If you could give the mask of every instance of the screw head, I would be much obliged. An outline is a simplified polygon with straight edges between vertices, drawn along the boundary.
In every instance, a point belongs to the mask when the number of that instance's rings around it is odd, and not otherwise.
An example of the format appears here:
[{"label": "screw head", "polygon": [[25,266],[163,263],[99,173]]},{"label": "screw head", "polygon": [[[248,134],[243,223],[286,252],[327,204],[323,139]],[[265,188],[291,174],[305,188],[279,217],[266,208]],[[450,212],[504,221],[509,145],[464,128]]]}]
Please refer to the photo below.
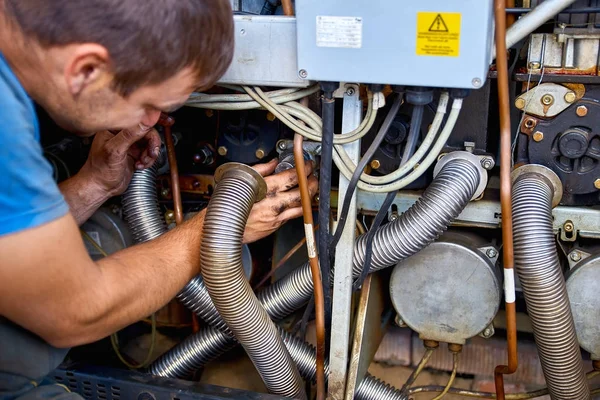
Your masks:
[{"label": "screw head", "polygon": [[482,80],[479,78],[473,78],[472,83],[473,87],[478,88],[482,86]]},{"label": "screw head", "polygon": [[225,156],[227,154],[228,150],[225,146],[220,146],[217,151],[220,156]]},{"label": "screw head", "polygon": [[588,111],[587,107],[585,106],[578,106],[576,109],[576,113],[579,117],[583,117],[587,115]]},{"label": "screw head", "polygon": [[271,122],[275,120],[276,119],[275,115],[270,112],[268,112],[266,116],[267,120],[271,121]]},{"label": "screw head", "polygon": [[517,98],[515,101],[515,106],[516,108],[521,110],[524,109],[526,104],[525,99],[521,98]]},{"label": "screw head", "polygon": [[256,158],[260,159],[264,158],[265,154],[264,150],[260,149],[259,149],[257,150],[256,150],[255,154]]},{"label": "screw head", "polygon": [[576,262],[580,261],[582,257],[581,258],[581,253],[578,251],[572,251],[574,252],[570,253],[569,257],[572,261]]},{"label": "screw head", "polygon": [[163,198],[167,198],[169,197],[169,193],[170,193],[169,189],[165,189],[167,188],[163,189],[162,188],[161,195]]},{"label": "screw head", "polygon": [[287,145],[285,141],[280,141],[278,144],[278,148],[283,151],[287,149]]},{"label": "screw head", "polygon": [[533,139],[535,142],[539,142],[543,140],[544,136],[543,132],[540,131],[536,131],[533,135]]},{"label": "screw head", "polygon": [[600,190],[600,177],[598,180],[597,178],[594,182],[594,184],[595,188]]},{"label": "screw head", "polygon": [[575,92],[571,91],[565,94],[564,99],[567,103],[572,103],[576,100],[576,96]]},{"label": "screw head", "polygon": [[486,255],[490,258],[495,258],[498,254],[498,253],[495,249],[491,248],[486,251]]},{"label": "screw head", "polygon": [[320,200],[319,194],[318,196],[317,194],[314,198],[314,201],[318,203]]},{"label": "screw head", "polygon": [[351,96],[355,94],[355,89],[353,87],[349,87],[346,91],[346,95]]},{"label": "screw head", "polygon": [[303,79],[306,79],[308,75],[307,71],[304,69],[300,69],[298,75],[299,73],[299,77]]},{"label": "screw head", "polygon": [[375,159],[376,160],[372,160],[370,164],[371,168],[376,169],[380,168],[381,165],[379,160]]},{"label": "screw head", "polygon": [[542,96],[541,100],[542,104],[548,106],[553,104],[554,102],[554,98],[553,96],[549,94],[546,94]]},{"label": "screw head", "polygon": [[173,220],[175,216],[174,211],[172,210],[168,210],[165,214],[165,218],[168,220]]},{"label": "screw head", "polygon": [[563,229],[567,232],[573,232],[574,230],[574,225],[571,220],[567,221],[563,224]]},{"label": "screw head", "polygon": [[536,70],[541,68],[541,63],[539,62],[530,62],[529,65],[529,69],[533,69]]},{"label": "screw head", "polygon": [[482,332],[482,336],[485,338],[490,338],[494,333],[494,329],[490,327],[488,327]]},{"label": "screw head", "polygon": [[484,169],[488,170],[492,169],[494,165],[494,161],[490,158],[488,157],[484,157],[486,158],[481,159],[481,164]]}]

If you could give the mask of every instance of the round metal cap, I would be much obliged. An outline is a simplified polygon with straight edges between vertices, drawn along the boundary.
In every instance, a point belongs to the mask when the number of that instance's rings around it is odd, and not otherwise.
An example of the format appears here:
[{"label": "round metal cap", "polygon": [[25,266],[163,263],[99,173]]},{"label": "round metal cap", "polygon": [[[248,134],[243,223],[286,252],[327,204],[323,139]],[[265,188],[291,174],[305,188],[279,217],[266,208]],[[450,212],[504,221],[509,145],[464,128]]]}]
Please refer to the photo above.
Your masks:
[{"label": "round metal cap", "polygon": [[442,157],[437,163],[434,168],[434,179],[444,166],[448,163],[454,160],[460,159],[468,161],[472,163],[476,167],[479,174],[479,184],[471,200],[474,200],[480,197],[483,193],[487,185],[488,179],[488,174],[486,169],[481,165],[481,161],[479,157],[469,152],[465,151],[454,151]]},{"label": "round metal cap", "polygon": [[568,273],[566,283],[569,298],[577,335],[580,346],[591,354],[592,359],[596,360],[600,360],[600,254],[586,259],[580,263]]},{"label": "round metal cap", "polygon": [[511,177],[513,184],[521,177],[527,174],[535,174],[540,175],[547,179],[552,185],[553,193],[552,206],[555,207],[559,204],[562,198],[563,192],[563,186],[561,181],[559,177],[550,169],[542,165],[534,164],[527,164],[516,169],[511,173]]},{"label": "round metal cap", "polygon": [[466,340],[479,334],[491,324],[499,308],[501,300],[501,278],[498,269],[484,253],[475,248],[457,242],[439,241],[433,243],[413,256],[396,264],[392,274],[390,284],[390,293],[393,305],[402,320],[422,338],[451,343],[464,344]]},{"label": "round metal cap", "polygon": [[260,201],[266,197],[267,189],[267,185],[263,177],[255,170],[249,166],[241,163],[230,162],[222,165],[215,170],[214,178],[217,185],[227,174],[238,174],[238,176],[246,178],[251,184],[253,180],[257,185],[257,197],[256,202]]}]

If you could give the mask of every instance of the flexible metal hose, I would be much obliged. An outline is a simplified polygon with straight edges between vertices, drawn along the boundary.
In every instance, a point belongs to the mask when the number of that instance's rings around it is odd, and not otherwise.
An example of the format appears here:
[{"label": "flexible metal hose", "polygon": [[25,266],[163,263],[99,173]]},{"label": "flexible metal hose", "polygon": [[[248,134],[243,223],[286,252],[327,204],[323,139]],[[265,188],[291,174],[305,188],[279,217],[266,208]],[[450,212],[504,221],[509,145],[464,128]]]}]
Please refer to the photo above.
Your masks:
[{"label": "flexible metal hose", "polygon": [[156,238],[165,233],[167,229],[166,224],[161,214],[156,193],[157,161],[153,166],[147,169],[134,172],[129,186],[123,196],[122,203],[124,216],[132,233],[133,238],[136,243],[142,243]]},{"label": "flexible metal hose", "polygon": [[282,396],[297,398],[305,398],[302,380],[274,324],[255,296],[245,276],[242,264],[242,240],[248,218],[254,203],[265,197],[266,191],[266,183],[260,175],[250,167],[240,164],[226,164],[218,169],[214,177],[218,183],[209,203],[204,222],[201,255],[202,276],[210,296],[216,308],[252,360],[269,391]]},{"label": "flexible metal hose", "polygon": [[553,198],[558,190],[562,193],[559,180],[553,172],[544,167],[527,165],[518,169],[513,172],[514,181],[512,199],[514,230],[514,248],[515,265],[525,297],[528,313],[531,319],[535,340],[551,398],[555,400],[577,399],[581,400],[590,399],[590,393],[583,367],[565,282],[558,257],[553,229],[552,214]]}]

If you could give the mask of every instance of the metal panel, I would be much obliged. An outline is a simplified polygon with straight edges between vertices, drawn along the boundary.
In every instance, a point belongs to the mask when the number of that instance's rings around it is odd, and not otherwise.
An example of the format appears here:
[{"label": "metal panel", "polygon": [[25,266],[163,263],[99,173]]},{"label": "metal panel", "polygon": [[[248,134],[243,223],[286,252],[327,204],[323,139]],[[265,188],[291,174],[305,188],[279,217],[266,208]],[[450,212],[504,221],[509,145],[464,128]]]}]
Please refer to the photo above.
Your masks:
[{"label": "metal panel", "polygon": [[266,86],[305,87],[309,85],[310,81],[301,79],[298,75],[296,44],[296,19],[292,17],[271,16],[235,15],[235,49],[232,64],[218,83]]},{"label": "metal panel", "polygon": [[[481,88],[488,74],[492,36],[492,0],[470,0],[382,1],[369,2],[361,0],[305,0],[297,3],[298,33],[298,50],[299,70],[310,79],[330,81],[395,84],[419,86],[473,88]],[[458,43],[453,42],[457,50],[445,55],[418,55],[420,48],[418,30],[426,34],[434,34],[438,32],[459,33]],[[449,19],[453,13],[460,13],[460,23],[435,26],[436,14]],[[421,13],[430,13],[431,24],[429,28],[417,28]],[[323,18],[333,26],[329,29],[323,28]],[[356,23],[345,18],[356,18]]]},{"label": "metal panel", "polygon": [[[335,253],[335,271],[334,280],[331,337],[335,339],[331,341],[329,360],[329,395],[332,399],[343,400],[345,391],[350,340],[349,341],[351,311],[353,253],[355,238],[356,210],[356,192],[350,206],[345,227]],[[343,133],[350,132],[360,124],[362,109],[358,88],[353,91],[345,91],[343,108],[342,127]],[[358,163],[360,156],[360,140],[344,146],[353,162]],[[340,202],[345,196],[349,181],[340,174],[338,205],[338,212],[341,212]]]}]

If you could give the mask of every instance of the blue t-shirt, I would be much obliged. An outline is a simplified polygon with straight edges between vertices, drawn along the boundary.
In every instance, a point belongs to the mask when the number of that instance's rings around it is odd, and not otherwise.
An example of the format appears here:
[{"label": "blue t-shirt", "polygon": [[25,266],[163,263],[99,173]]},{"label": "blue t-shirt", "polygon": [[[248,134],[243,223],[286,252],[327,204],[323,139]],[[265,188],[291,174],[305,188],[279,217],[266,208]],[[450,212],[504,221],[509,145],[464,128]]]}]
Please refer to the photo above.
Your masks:
[{"label": "blue t-shirt", "polygon": [[39,126],[33,103],[0,52],[0,166],[2,186],[0,193],[0,235],[5,235],[44,224],[63,216],[68,212],[68,206],[53,179],[52,167],[44,157],[40,142]]},{"label": "blue t-shirt", "polygon": [[[40,143],[38,122],[33,103],[0,52],[0,183],[0,236],[6,235],[42,225],[65,215],[68,211],[68,206],[54,181],[51,166],[44,157]],[[47,374],[59,364],[68,351],[64,349],[54,349],[37,336],[26,331],[0,316],[0,399],[3,392],[16,389],[12,385],[21,385],[20,381],[9,377],[17,375],[23,378],[38,379]]]}]

